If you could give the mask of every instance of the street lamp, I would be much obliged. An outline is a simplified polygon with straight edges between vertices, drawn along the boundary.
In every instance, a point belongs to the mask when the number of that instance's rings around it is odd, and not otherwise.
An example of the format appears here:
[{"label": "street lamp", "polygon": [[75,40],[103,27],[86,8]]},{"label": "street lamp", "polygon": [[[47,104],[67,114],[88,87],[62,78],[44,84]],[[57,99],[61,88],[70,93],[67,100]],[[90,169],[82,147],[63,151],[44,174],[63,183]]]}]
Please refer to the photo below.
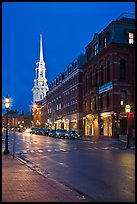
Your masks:
[{"label": "street lamp", "polygon": [[126,148],[130,148],[129,138],[128,127],[128,116],[130,112],[131,107],[129,106],[131,105],[126,105],[125,107],[125,111],[127,114],[127,144]]},{"label": "street lamp", "polygon": [[37,114],[36,116],[37,110],[37,104],[34,103],[32,109],[33,113],[33,117],[34,127],[36,127],[37,123]]},{"label": "street lamp", "polygon": [[10,105],[10,99],[8,97],[8,95],[7,95],[4,101],[4,106],[7,112],[7,116],[6,129],[6,133],[5,146],[4,154],[9,154],[8,145],[8,112]]}]

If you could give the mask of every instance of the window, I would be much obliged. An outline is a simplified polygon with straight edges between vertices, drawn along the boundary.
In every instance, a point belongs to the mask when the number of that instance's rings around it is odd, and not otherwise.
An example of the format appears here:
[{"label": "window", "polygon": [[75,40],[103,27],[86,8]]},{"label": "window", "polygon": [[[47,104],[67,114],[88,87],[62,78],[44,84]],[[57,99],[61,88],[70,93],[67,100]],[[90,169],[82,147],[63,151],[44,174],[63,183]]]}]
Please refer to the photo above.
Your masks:
[{"label": "window", "polygon": [[109,92],[107,92],[107,107],[109,107]]},{"label": "window", "polygon": [[38,68],[37,71],[36,75],[38,76],[36,76],[38,79],[39,70]]},{"label": "window", "polygon": [[40,71],[40,77],[43,77],[43,71]]},{"label": "window", "polygon": [[61,102],[59,105],[59,109],[61,109]]},{"label": "window", "polygon": [[96,95],[94,98],[94,109],[96,112]]},{"label": "window", "polygon": [[127,101],[127,91],[126,90],[122,90],[120,94],[120,101],[123,101],[123,104],[121,105],[125,105]]},{"label": "window", "polygon": [[90,99],[90,111],[92,111],[92,99]]},{"label": "window", "polygon": [[89,59],[89,49],[88,51],[87,49],[86,54],[87,62]]},{"label": "window", "polygon": [[40,94],[40,99],[44,98],[43,97],[43,94]]},{"label": "window", "polygon": [[121,59],[120,62],[120,78],[121,80],[125,80],[126,78],[126,66],[125,59]]},{"label": "window", "polygon": [[101,84],[103,84],[103,65],[101,65]]},{"label": "window", "polygon": [[87,111],[87,101],[85,99],[85,111]]},{"label": "window", "polygon": [[93,84],[92,79],[92,71],[90,74],[90,87],[92,87],[92,82]]},{"label": "window", "polygon": [[100,98],[100,108],[103,108],[103,95],[101,93]]},{"label": "window", "polygon": [[107,64],[107,82],[111,81],[110,80],[110,61],[108,61]]},{"label": "window", "polygon": [[87,74],[85,77],[85,92],[87,92]]},{"label": "window", "polygon": [[107,41],[106,37],[107,36],[103,37],[103,48],[105,48],[107,44],[106,45]]},{"label": "window", "polygon": [[95,56],[98,52],[98,43],[94,44],[94,54]]},{"label": "window", "polygon": [[97,87],[97,68],[95,71],[95,84]]},{"label": "window", "polygon": [[129,33],[128,39],[129,43],[130,44],[134,44],[134,33]]}]

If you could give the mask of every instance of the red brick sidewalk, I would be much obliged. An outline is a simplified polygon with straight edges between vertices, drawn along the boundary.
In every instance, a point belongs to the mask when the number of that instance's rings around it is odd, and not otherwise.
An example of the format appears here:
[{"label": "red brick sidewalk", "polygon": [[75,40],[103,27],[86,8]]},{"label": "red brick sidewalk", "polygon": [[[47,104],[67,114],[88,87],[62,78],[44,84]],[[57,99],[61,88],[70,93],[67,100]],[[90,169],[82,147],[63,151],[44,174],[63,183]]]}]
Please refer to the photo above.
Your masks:
[{"label": "red brick sidewalk", "polygon": [[44,177],[36,172],[32,170],[16,158],[14,160],[11,155],[4,155],[3,153],[2,158],[2,202],[83,202],[83,201],[76,192],[72,191],[66,187],[55,182],[54,181]]}]

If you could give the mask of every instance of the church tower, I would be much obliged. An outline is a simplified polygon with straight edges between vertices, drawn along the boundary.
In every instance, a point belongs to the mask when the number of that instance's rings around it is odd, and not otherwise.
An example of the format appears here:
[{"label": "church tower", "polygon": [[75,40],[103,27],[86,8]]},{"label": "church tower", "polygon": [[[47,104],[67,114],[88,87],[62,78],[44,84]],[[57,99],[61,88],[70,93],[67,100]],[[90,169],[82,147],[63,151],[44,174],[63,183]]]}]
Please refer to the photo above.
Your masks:
[{"label": "church tower", "polygon": [[36,78],[34,80],[34,87],[32,88],[33,94],[33,105],[36,102],[38,102],[42,100],[46,95],[46,93],[48,90],[47,80],[45,76],[45,70],[46,72],[45,63],[43,57],[42,39],[42,34],[40,34],[40,58],[38,62],[36,64],[36,69],[35,67],[36,74]]}]

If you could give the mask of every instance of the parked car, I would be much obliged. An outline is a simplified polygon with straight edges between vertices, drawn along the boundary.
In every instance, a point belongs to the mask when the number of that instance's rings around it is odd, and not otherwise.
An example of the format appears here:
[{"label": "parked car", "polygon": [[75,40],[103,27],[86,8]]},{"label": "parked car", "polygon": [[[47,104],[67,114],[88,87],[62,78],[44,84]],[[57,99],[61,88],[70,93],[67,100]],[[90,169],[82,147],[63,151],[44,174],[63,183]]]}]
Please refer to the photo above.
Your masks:
[{"label": "parked car", "polygon": [[37,132],[39,128],[37,128],[33,127],[32,129],[31,127],[30,133],[33,134],[37,134],[39,132]]},{"label": "parked car", "polygon": [[66,138],[67,130],[63,129],[57,129],[56,132],[56,137],[61,138]]},{"label": "parked car", "polygon": [[41,128],[40,133],[40,134],[48,136],[49,134],[50,129],[46,128]]},{"label": "parked car", "polygon": [[37,127],[36,132],[35,134],[40,135],[42,135],[42,132],[43,128],[38,128]]},{"label": "parked car", "polygon": [[72,130],[68,130],[66,134],[66,138],[69,139],[80,139],[80,136],[76,131]]},{"label": "parked car", "polygon": [[56,130],[50,130],[49,132],[49,136],[52,137],[56,137]]}]

